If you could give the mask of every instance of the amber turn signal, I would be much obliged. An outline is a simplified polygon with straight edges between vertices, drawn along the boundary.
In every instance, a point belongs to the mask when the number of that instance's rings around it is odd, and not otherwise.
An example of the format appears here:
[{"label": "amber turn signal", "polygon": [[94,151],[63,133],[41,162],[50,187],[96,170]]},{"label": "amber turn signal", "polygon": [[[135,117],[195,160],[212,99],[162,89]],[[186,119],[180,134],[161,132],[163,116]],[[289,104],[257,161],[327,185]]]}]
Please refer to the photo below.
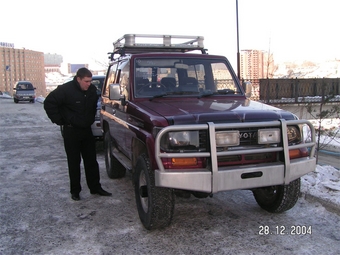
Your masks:
[{"label": "amber turn signal", "polygon": [[171,161],[172,159],[172,164],[175,166],[180,166],[178,165],[186,166],[193,165],[197,165],[197,158],[172,158]]}]

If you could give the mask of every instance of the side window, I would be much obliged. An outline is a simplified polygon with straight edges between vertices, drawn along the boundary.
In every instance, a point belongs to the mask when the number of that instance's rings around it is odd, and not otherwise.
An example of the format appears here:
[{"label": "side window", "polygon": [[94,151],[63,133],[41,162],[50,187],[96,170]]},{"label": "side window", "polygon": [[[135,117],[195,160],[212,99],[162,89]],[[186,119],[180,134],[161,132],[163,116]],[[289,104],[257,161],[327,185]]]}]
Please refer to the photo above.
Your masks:
[{"label": "side window", "polygon": [[103,91],[103,96],[108,97],[109,97],[109,85],[115,83],[116,79],[117,63],[116,63],[109,67],[106,81],[105,88]]},{"label": "side window", "polygon": [[130,89],[129,86],[129,70],[130,64],[129,66],[129,61],[125,61],[127,62],[123,62],[119,67],[120,73],[119,78],[120,90],[122,95],[125,95],[125,98],[128,99]]}]

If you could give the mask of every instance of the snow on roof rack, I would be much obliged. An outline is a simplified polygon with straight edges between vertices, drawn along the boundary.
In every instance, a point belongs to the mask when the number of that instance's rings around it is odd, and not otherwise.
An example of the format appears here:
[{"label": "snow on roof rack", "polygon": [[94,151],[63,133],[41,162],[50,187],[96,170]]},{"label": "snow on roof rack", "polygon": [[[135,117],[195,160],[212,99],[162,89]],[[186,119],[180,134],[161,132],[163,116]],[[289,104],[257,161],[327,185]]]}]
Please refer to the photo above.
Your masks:
[{"label": "snow on roof rack", "polygon": [[155,52],[186,52],[196,50],[201,50],[205,54],[204,44],[203,46],[204,36],[195,36],[173,35],[163,35],[141,34],[126,34],[113,43],[114,49],[113,54],[118,53],[122,55],[126,53],[130,53]]}]

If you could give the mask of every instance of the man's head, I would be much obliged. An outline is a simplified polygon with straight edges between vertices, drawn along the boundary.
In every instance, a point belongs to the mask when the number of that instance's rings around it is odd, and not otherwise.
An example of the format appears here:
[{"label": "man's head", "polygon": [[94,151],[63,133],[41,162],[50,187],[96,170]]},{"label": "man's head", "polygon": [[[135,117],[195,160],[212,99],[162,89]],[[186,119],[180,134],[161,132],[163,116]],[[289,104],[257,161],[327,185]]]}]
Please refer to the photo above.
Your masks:
[{"label": "man's head", "polygon": [[85,91],[88,90],[89,86],[91,85],[92,77],[92,73],[86,68],[79,68],[76,74],[76,78],[79,84],[80,84],[80,88]]}]

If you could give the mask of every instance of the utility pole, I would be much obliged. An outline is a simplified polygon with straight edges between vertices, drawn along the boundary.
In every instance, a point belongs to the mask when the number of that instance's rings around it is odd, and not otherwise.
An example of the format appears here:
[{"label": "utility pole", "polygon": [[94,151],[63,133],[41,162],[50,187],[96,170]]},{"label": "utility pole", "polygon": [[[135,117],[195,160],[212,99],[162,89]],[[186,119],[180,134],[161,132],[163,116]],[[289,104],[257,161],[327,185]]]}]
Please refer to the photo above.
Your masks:
[{"label": "utility pole", "polygon": [[238,15],[238,0],[236,0],[236,16],[237,32],[237,74],[239,81],[240,79],[240,60],[239,43],[239,32]]}]

